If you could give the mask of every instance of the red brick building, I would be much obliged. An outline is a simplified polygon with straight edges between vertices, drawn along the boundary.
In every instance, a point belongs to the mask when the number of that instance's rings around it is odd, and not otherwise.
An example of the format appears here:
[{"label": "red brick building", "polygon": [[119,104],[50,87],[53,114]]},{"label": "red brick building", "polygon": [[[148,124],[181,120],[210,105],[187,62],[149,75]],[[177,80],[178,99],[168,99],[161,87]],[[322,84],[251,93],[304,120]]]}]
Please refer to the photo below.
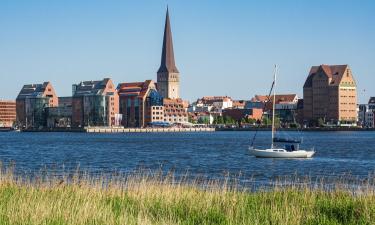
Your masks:
[{"label": "red brick building", "polygon": [[312,67],[307,77],[303,88],[304,108],[303,113],[305,122],[311,124],[316,124],[319,119],[321,119],[326,123],[341,125],[347,124],[348,125],[355,125],[357,121],[357,93],[355,80],[351,70],[348,65],[321,65]]},{"label": "red brick building", "polygon": [[111,79],[107,78],[97,81],[84,81],[73,85],[72,110],[72,127],[98,126],[116,126],[120,118],[119,111],[119,104],[117,91]]},{"label": "red brick building", "polygon": [[49,82],[45,82],[41,84],[32,84],[24,85],[16,99],[16,109],[17,125],[23,128],[37,128],[46,126],[46,120],[45,109],[48,107],[54,107],[58,106],[58,98],[51,83]]},{"label": "red brick building", "polygon": [[125,127],[145,127],[153,123],[158,122],[164,122],[164,114],[163,99],[161,95],[157,92],[155,84],[152,80],[147,80],[143,82],[122,83],[118,85],[119,102],[120,108],[120,113],[123,115],[122,124]]}]

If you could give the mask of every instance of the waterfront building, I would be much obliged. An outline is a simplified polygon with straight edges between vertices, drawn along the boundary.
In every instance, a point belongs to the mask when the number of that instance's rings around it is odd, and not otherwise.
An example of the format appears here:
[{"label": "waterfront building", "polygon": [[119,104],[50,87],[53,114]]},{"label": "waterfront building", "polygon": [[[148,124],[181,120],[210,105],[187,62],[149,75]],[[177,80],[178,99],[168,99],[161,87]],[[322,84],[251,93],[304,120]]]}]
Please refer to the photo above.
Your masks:
[{"label": "waterfront building", "polygon": [[173,47],[172,35],[168,9],[167,9],[164,32],[162,52],[161,60],[161,64],[157,72],[157,89],[163,98],[177,99],[180,98],[179,92],[180,92],[179,76],[179,72],[175,64],[174,52]]},{"label": "waterfront building", "polygon": [[46,126],[46,107],[56,107],[58,104],[58,98],[51,83],[49,82],[45,82],[41,84],[30,84],[24,85],[17,97],[16,102],[16,109],[17,125],[23,128],[38,128]]},{"label": "waterfront building", "polygon": [[47,107],[46,110],[47,127],[50,128],[59,128],[64,127],[64,128],[73,126],[72,125],[72,97],[59,97],[58,99],[58,103],[59,103],[57,107]]},{"label": "waterfront building", "polygon": [[375,97],[371,97],[368,102],[368,104],[359,104],[358,107],[358,125],[363,127],[370,128],[374,128],[375,126],[374,116],[375,110]]},{"label": "waterfront building", "polygon": [[357,100],[356,83],[351,70],[348,65],[321,65],[319,66],[313,66],[310,71],[303,88],[304,102],[304,121],[310,124],[317,124],[317,120],[322,120],[326,123],[343,126],[348,125],[355,125],[357,122]]},{"label": "waterfront building", "polygon": [[122,125],[125,127],[144,127],[162,122],[164,122],[164,114],[163,99],[156,89],[155,83],[151,80],[147,80],[143,82],[122,83],[118,85],[119,102],[120,112],[122,115]]},{"label": "waterfront building", "polygon": [[187,109],[189,104],[181,99],[163,99],[164,111],[164,121],[173,124],[187,124],[188,122],[188,114]]},{"label": "waterfront building", "polygon": [[7,100],[0,100],[0,127],[12,127],[14,124],[16,120],[16,103],[15,101]]},{"label": "waterfront building", "polygon": [[106,77],[105,79],[97,81],[83,81],[79,83],[72,86],[72,126],[76,127],[95,126],[116,126],[120,116],[119,113],[119,107],[118,94],[116,89],[111,79]]}]

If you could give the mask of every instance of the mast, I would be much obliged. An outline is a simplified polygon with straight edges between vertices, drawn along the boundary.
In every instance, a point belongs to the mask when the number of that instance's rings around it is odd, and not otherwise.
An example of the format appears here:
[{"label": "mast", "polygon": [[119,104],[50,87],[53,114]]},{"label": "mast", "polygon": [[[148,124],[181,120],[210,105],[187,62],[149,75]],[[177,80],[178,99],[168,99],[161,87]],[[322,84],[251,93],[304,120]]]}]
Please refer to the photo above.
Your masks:
[{"label": "mast", "polygon": [[274,79],[273,94],[273,98],[272,115],[272,134],[271,149],[275,148],[274,147],[274,141],[275,125],[275,104],[276,96],[275,98],[276,92],[276,81],[277,69],[278,69],[277,65],[275,65],[274,74]]}]

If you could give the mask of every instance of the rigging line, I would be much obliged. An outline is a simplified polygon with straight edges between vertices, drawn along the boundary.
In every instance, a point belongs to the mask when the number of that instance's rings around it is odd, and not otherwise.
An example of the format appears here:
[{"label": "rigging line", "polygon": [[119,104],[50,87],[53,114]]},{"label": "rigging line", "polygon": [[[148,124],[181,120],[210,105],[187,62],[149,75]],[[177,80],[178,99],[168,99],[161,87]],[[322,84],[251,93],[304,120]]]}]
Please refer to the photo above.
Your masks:
[{"label": "rigging line", "polygon": [[263,115],[264,117],[264,112],[266,108],[266,104],[270,101],[273,89],[273,87],[274,89],[275,79],[272,83],[270,90],[267,97],[267,101],[263,106],[262,112],[263,111],[262,115],[260,119],[260,122],[256,128],[255,133],[252,139],[251,143],[251,147],[255,146],[254,145],[254,142],[257,135],[259,129],[262,123]]}]

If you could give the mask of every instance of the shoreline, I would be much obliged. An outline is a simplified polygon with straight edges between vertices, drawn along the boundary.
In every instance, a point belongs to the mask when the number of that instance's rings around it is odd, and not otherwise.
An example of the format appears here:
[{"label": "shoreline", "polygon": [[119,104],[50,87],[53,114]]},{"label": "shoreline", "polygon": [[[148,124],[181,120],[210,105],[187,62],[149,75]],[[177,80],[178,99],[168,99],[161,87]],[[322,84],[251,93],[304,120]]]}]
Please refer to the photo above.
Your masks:
[{"label": "shoreline", "polygon": [[[92,133],[159,133],[182,132],[212,132],[235,131],[271,131],[271,128],[209,128],[134,128],[96,127],[84,128],[51,128],[33,129],[29,129],[21,130],[21,132],[69,132]],[[292,131],[315,132],[326,132],[349,131],[375,131],[375,128],[367,128],[345,127],[324,127],[322,128],[304,128],[300,129],[294,128],[281,128],[276,130],[283,131]],[[11,132],[15,130],[10,129],[5,130],[0,130],[4,132]]]}]

